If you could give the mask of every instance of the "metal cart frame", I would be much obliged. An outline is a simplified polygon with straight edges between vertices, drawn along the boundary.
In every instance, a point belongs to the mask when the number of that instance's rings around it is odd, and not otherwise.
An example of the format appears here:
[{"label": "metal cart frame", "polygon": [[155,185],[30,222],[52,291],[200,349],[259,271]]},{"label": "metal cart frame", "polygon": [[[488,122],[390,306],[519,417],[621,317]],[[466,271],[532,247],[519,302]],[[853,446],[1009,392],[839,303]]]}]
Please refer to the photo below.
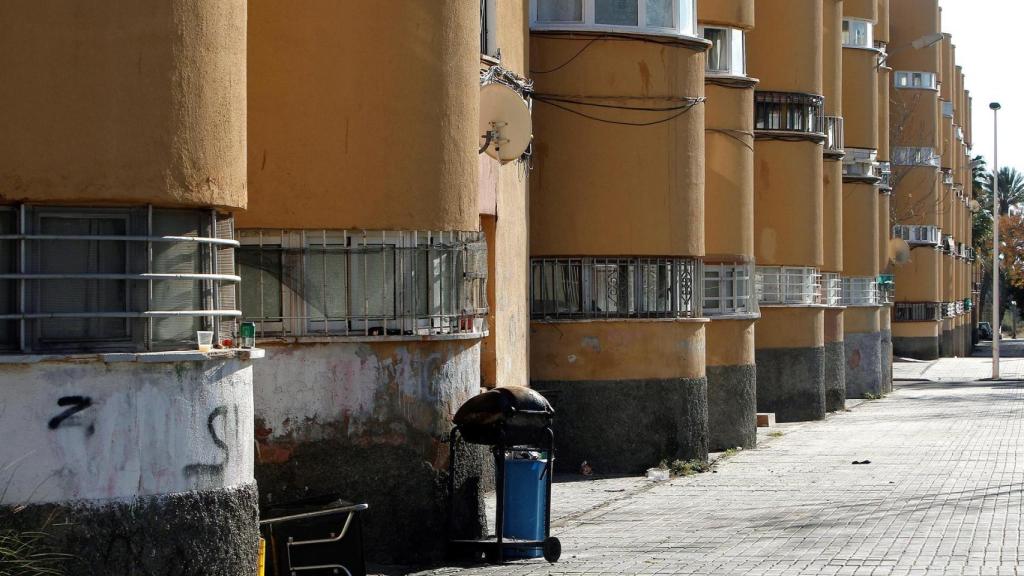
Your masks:
[{"label": "metal cart frame", "polygon": [[293,575],[298,572],[316,570],[333,570],[336,575],[340,569],[347,576],[352,576],[348,568],[339,564],[333,564],[298,566],[293,565],[292,558],[292,548],[296,547],[337,542],[345,537],[356,513],[368,510],[368,504],[363,503],[312,512],[283,516],[260,521],[259,526],[272,526],[276,524],[317,517],[346,514],[345,521],[337,535],[332,534],[327,538],[296,541],[289,536],[286,546],[289,572]]}]

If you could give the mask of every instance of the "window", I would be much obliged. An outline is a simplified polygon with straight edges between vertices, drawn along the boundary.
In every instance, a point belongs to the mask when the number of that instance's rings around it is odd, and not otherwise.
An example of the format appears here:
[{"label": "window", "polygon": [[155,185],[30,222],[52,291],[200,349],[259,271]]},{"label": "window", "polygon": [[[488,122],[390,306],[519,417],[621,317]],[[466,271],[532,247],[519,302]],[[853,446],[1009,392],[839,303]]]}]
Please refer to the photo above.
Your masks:
[{"label": "window", "polygon": [[878,168],[878,175],[880,179],[879,188],[884,191],[892,191],[892,177],[891,164],[888,162],[880,162],[877,164]]},{"label": "window", "polygon": [[896,302],[893,306],[892,318],[894,322],[932,322],[942,320],[942,304],[935,302]]},{"label": "window", "polygon": [[877,281],[876,277],[844,277],[842,280],[842,301],[844,306],[853,307],[867,307],[880,305]]},{"label": "window", "polygon": [[843,176],[850,178],[877,178],[876,172],[877,164],[876,159],[877,155],[875,150],[850,148],[846,150],[846,154],[843,160]]},{"label": "window", "polygon": [[500,55],[497,44],[497,8],[496,4],[497,0],[480,0],[480,53],[491,57],[500,58]]},{"label": "window", "polygon": [[480,233],[368,231],[254,231],[240,232],[239,273],[243,283],[241,303],[243,318],[256,323],[260,335],[315,336],[383,336],[428,335],[484,332],[487,311],[486,296],[487,257],[485,244]]},{"label": "window", "polygon": [[729,264],[717,264],[704,266],[704,313],[709,316],[717,316],[758,313],[756,299],[752,298],[753,288],[752,276],[753,267],[749,265]]},{"label": "window", "polygon": [[756,270],[755,282],[759,305],[814,305],[819,303],[820,285],[821,276],[816,268],[802,267],[765,267],[759,266]]},{"label": "window", "polygon": [[926,72],[896,71],[894,75],[895,88],[928,89],[938,89],[936,73]]},{"label": "window", "polygon": [[892,164],[899,166],[925,166],[940,167],[941,156],[936,153],[934,148],[928,147],[895,147],[892,151]]},{"label": "window", "polygon": [[794,93],[769,92],[757,91],[755,95],[755,130],[789,131],[820,134],[823,127],[821,122],[824,98],[818,96]]},{"label": "window", "polygon": [[942,101],[942,113],[944,117],[949,118],[953,118],[954,114],[954,106],[953,102]]},{"label": "window", "polygon": [[844,123],[843,117],[824,116],[823,119],[823,130],[826,137],[824,145],[824,153],[843,154],[845,146]]},{"label": "window", "polygon": [[708,73],[741,76],[746,76],[745,59],[745,36],[742,30],[730,28],[710,27],[703,27],[700,32],[704,38],[713,44],[707,53],[706,69]]},{"label": "window", "polygon": [[911,225],[895,225],[893,228],[893,237],[905,240],[908,244],[915,245],[927,245],[936,246],[940,245],[942,236],[940,228],[933,226]]},{"label": "window", "polygon": [[685,258],[539,258],[531,262],[531,314],[536,319],[631,318],[686,318],[700,316],[699,296],[694,293],[700,263],[696,259]]},{"label": "window", "polygon": [[696,0],[531,0],[531,27],[538,30],[551,29],[586,29],[631,32],[651,32],[655,33],[694,36],[696,29]]},{"label": "window", "polygon": [[234,318],[240,315],[235,306],[234,245],[230,218],[210,211],[139,208],[86,208],[21,206],[0,209],[0,348],[25,352],[100,352],[195,349],[195,330],[216,330],[219,340],[234,337]]},{"label": "window", "polygon": [[838,307],[843,305],[842,302],[843,288],[841,276],[837,273],[821,273],[821,291],[820,304],[830,307]]},{"label": "window", "polygon": [[842,26],[842,43],[844,47],[865,48],[874,49],[873,28],[873,24],[869,21],[854,19],[844,19]]}]

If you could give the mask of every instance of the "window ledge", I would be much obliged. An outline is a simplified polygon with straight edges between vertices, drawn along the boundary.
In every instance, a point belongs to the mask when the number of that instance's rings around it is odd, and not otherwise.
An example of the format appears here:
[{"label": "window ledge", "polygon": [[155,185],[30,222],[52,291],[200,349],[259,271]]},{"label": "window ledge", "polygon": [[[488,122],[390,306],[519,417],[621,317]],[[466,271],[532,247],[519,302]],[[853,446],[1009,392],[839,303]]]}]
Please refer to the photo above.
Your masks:
[{"label": "window ledge", "polygon": [[709,314],[708,317],[712,322],[723,321],[721,320],[732,321],[757,320],[761,318],[761,313],[742,313],[740,314]]},{"label": "window ledge", "polygon": [[233,359],[246,360],[262,359],[265,355],[265,351],[258,348],[252,349],[220,349],[209,352],[200,352],[196,350],[135,353],[62,354],[6,354],[0,355],[0,364],[34,364],[46,362],[85,363],[90,362],[118,363],[123,362],[156,363],[199,362]]},{"label": "window ledge", "polygon": [[639,38],[648,37],[662,38],[675,41],[684,46],[701,51],[707,51],[712,45],[711,41],[700,37],[676,32],[666,29],[649,28],[625,26],[581,24],[545,24],[531,23],[530,28],[530,33],[555,34],[562,34],[586,36],[595,35],[602,36],[606,35],[610,36],[633,37]]},{"label": "window ledge", "polygon": [[882,50],[879,49],[872,46],[868,46],[852,45],[843,44],[842,47],[844,49],[849,49],[860,50],[870,52],[877,54],[882,54]]},{"label": "window ledge", "polygon": [[573,319],[569,318],[563,319],[531,319],[531,323],[546,324],[589,323],[699,323],[708,323],[712,319],[705,317],[699,318],[581,318]]},{"label": "window ledge", "polygon": [[477,340],[485,338],[489,335],[489,331],[482,332],[428,335],[401,335],[379,336],[300,336],[278,337],[263,337],[256,339],[261,346],[275,346],[313,344],[348,343],[399,342],[422,342],[445,341]]},{"label": "window ledge", "polygon": [[821,304],[779,304],[759,303],[759,307],[763,309],[766,308],[798,308],[821,309],[828,309],[833,307]]}]

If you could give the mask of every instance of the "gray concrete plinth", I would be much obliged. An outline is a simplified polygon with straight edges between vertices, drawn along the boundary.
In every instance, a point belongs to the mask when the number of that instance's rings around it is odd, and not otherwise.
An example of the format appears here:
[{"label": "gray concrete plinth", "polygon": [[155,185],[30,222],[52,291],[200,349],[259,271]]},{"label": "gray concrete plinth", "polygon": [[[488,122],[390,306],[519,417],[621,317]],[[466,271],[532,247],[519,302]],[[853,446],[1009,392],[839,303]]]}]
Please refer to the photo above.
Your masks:
[{"label": "gray concrete plinth", "polygon": [[880,360],[882,375],[883,387],[884,393],[889,393],[893,391],[893,369],[892,365],[893,359],[893,344],[891,330],[884,330],[880,332],[881,344],[881,356]]},{"label": "gray concrete plinth", "polygon": [[756,350],[757,382],[757,400],[758,412],[774,412],[778,422],[806,421],[823,419],[826,413],[825,392],[825,351],[823,347],[814,348],[762,349]]},{"label": "gray concrete plinth", "polygon": [[849,333],[845,335],[846,341],[845,362],[846,378],[846,392],[848,398],[865,398],[869,396],[880,396],[884,391],[882,368],[882,334],[877,332],[855,334]]},{"label": "gray concrete plinth", "polygon": [[940,358],[940,338],[936,337],[901,337],[895,336],[892,338],[893,346],[893,353],[895,356],[922,360],[934,360]]},{"label": "gray concrete plinth", "polygon": [[557,450],[556,469],[567,472],[578,472],[583,461],[587,461],[597,474],[631,474],[640,473],[664,460],[706,459],[708,454],[708,384],[706,378],[680,378],[606,381],[533,381],[530,385],[551,401],[555,410],[554,428]]},{"label": "gray concrete plinth", "polygon": [[710,451],[721,451],[738,447],[748,449],[756,446],[756,367],[752,365],[740,365],[736,366],[707,366],[709,447]]},{"label": "gray concrete plinth", "polygon": [[824,352],[825,356],[825,390],[826,412],[834,412],[845,409],[845,402],[847,395],[845,365],[845,345],[843,341],[826,343]]},{"label": "gray concrete plinth", "polygon": [[68,554],[71,558],[57,566],[64,574],[105,576],[180,575],[251,576],[255,574],[259,539],[256,485],[251,483],[240,487],[186,492],[103,503],[91,502],[75,502],[31,505],[16,511],[10,505],[0,508],[3,528],[11,528],[21,531],[37,531],[48,534],[44,541],[56,552]]}]

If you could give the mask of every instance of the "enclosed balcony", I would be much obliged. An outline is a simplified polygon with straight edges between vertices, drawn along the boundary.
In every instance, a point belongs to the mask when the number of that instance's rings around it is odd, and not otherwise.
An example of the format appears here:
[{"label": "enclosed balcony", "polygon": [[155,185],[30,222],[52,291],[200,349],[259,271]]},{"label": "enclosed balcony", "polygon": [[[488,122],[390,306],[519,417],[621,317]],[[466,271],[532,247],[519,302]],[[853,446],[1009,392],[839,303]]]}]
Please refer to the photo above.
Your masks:
[{"label": "enclosed balcony", "polygon": [[941,166],[941,156],[937,154],[935,149],[931,147],[895,147],[892,151],[892,164],[899,166],[924,166],[938,168]]},{"label": "enclosed balcony", "polygon": [[938,90],[938,84],[937,75],[932,72],[906,71],[895,71],[893,75],[894,79],[894,87],[898,89],[923,89]]},{"label": "enclosed balcony", "polygon": [[785,92],[756,91],[755,96],[755,127],[759,138],[772,137],[779,139],[793,138],[799,140],[811,139],[824,142],[826,138],[823,108],[825,99],[819,95]]},{"label": "enclosed balcony", "polygon": [[580,31],[613,32],[629,34],[649,34],[687,37],[692,38],[697,37],[696,0],[530,0],[530,26],[532,30],[545,31]]},{"label": "enclosed balcony", "polygon": [[733,76],[746,76],[746,57],[745,34],[743,30],[734,28],[707,26],[701,26],[700,31],[701,36],[713,44],[707,52],[706,67],[706,73],[710,75]]},{"label": "enclosed balcony", "polygon": [[935,226],[911,225],[895,225],[893,228],[893,236],[904,240],[911,245],[921,245],[939,247],[942,243],[942,239],[941,230]]},{"label": "enclosed balcony", "polygon": [[879,306],[881,302],[880,294],[876,277],[846,277],[842,279],[842,285],[843,305],[849,307],[870,307]]},{"label": "enclosed balcony", "polygon": [[819,305],[821,300],[821,281],[822,277],[818,269],[809,267],[790,267],[758,266],[756,272],[756,279],[755,283],[759,305],[796,306],[806,306]]},{"label": "enclosed balcony", "polygon": [[844,148],[845,144],[844,123],[843,117],[829,116],[823,117],[825,138],[824,147],[824,157],[840,158],[844,156],[845,152]]},{"label": "enclosed balcony", "polygon": [[822,273],[821,278],[820,304],[829,307],[839,307],[843,306],[843,287],[841,274],[836,273]]},{"label": "enclosed balcony", "polygon": [[936,322],[941,320],[943,311],[941,302],[896,302],[893,306],[892,318],[893,322]]},{"label": "enclosed balcony", "polygon": [[757,300],[754,294],[754,266],[747,264],[719,264],[709,265],[705,264],[703,274],[704,279],[703,294],[703,311],[706,316],[716,317],[758,314]]},{"label": "enclosed balcony", "polygon": [[850,180],[865,181],[872,183],[879,181],[880,177],[878,173],[877,153],[873,150],[854,148],[846,149],[846,154],[843,160],[843,174],[844,180]]}]

